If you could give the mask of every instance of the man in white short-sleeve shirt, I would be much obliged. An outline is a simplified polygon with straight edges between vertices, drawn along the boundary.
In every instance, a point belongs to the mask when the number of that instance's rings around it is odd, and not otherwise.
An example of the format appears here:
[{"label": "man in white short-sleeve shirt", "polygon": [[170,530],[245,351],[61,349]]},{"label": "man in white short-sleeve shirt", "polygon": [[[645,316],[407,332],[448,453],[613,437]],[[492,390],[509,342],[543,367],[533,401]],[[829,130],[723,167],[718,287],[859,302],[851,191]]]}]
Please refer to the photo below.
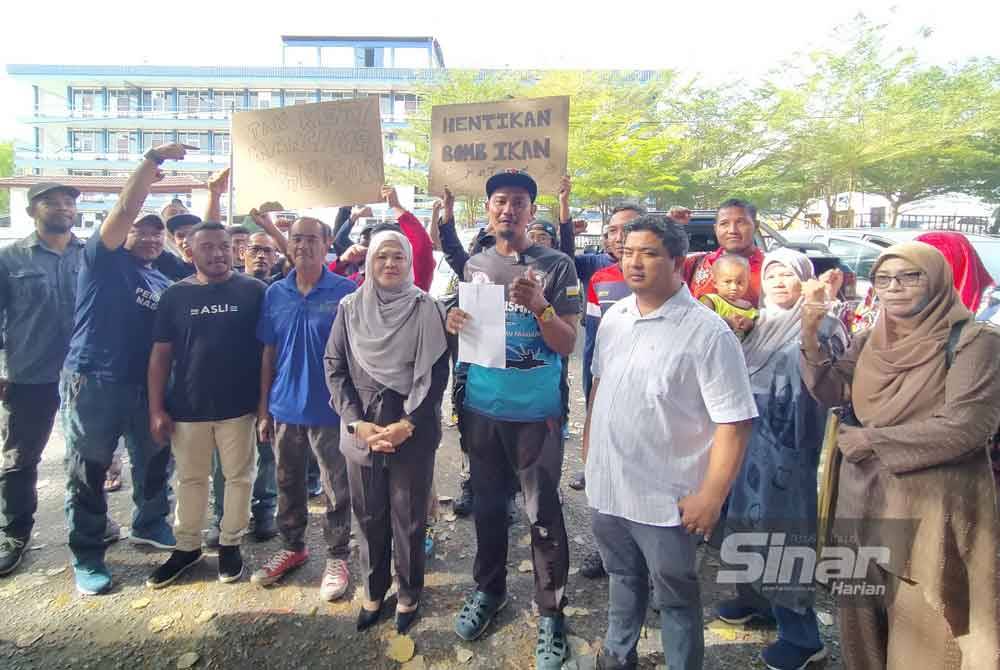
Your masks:
[{"label": "man in white short-sleeve shirt", "polygon": [[651,577],[660,612],[664,652],[670,668],[702,668],[704,648],[700,592],[695,565],[696,537],[711,534],[740,465],[756,409],[740,344],[724,321],[693,298],[680,277],[688,244],[685,231],[664,216],[646,215],[628,223],[622,263],[625,280],[633,294],[612,306],[602,320],[597,337],[593,366],[592,410],[588,414],[584,443],[588,503],[593,509],[593,529],[609,578],[609,626],[600,660],[602,668],[635,668],[636,645],[648,602]]}]

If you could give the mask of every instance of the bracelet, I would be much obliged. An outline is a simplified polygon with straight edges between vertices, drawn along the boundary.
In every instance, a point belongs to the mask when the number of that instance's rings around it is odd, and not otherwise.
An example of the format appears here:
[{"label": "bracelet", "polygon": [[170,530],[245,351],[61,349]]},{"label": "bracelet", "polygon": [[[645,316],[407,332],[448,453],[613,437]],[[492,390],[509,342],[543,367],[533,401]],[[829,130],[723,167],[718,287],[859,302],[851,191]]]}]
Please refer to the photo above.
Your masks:
[{"label": "bracelet", "polygon": [[158,165],[162,165],[165,160],[155,149],[149,149],[144,155],[144,159],[153,161]]}]

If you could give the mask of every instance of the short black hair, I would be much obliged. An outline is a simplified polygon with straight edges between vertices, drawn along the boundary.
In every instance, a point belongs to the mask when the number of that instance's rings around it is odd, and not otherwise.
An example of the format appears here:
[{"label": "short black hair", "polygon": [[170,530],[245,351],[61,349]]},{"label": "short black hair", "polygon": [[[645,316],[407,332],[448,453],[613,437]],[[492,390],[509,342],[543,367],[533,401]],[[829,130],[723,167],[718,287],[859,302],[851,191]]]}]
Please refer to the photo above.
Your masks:
[{"label": "short black hair", "polygon": [[677,224],[667,216],[656,214],[646,214],[627,223],[624,228],[626,237],[630,232],[652,232],[659,238],[670,256],[674,259],[686,256],[689,246],[688,237],[683,227]]},{"label": "short black hair", "polygon": [[289,228],[289,232],[296,223],[305,222],[312,222],[319,225],[324,242],[330,240],[334,237],[332,231],[329,225],[315,217],[305,217],[299,217],[293,221]]},{"label": "short black hair", "polygon": [[224,232],[229,236],[230,234],[225,225],[218,222],[204,221],[193,226],[187,236],[192,239],[198,232],[207,231],[220,231]]},{"label": "short black hair", "polygon": [[248,235],[252,232],[247,228],[240,224],[234,224],[226,228],[227,232],[231,235],[239,235],[237,234]]},{"label": "short black hair", "polygon": [[636,203],[624,203],[612,209],[610,216],[613,216],[618,213],[625,211],[630,211],[634,212],[640,216],[647,215],[647,209]]},{"label": "short black hair", "polygon": [[725,208],[740,208],[744,210],[755,224],[757,223],[757,209],[755,205],[745,200],[737,198],[730,198],[721,203],[717,209],[717,212]]},{"label": "short black hair", "polygon": [[371,227],[370,234],[372,236],[381,232],[388,231],[394,232],[402,234],[402,228],[397,224],[389,222],[383,222]]}]

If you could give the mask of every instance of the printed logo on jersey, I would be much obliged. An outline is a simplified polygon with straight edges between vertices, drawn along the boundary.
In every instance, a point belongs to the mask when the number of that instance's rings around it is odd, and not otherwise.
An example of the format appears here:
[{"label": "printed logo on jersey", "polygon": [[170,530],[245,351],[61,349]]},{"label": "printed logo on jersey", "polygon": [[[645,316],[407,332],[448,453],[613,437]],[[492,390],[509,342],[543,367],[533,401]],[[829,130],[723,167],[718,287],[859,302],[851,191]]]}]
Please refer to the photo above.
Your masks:
[{"label": "printed logo on jersey", "polygon": [[190,316],[199,316],[239,312],[239,306],[231,304],[216,304],[214,305],[207,305],[200,307],[190,309]]}]

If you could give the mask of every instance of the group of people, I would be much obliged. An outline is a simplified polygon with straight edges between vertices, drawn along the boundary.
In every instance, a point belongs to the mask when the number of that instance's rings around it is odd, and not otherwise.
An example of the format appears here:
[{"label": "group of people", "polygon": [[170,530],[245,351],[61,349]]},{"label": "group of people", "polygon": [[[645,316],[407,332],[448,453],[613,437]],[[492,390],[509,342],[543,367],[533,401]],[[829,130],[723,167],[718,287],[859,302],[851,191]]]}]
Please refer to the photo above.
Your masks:
[{"label": "group of people", "polygon": [[[268,587],[307,561],[308,473],[314,462],[324,496],[326,560],[319,596],[332,601],[347,593],[351,512],[359,528],[359,565],[364,592],[356,628],[366,630],[382,621],[396,569],[395,628],[406,633],[419,617],[425,573],[425,542],[444,394],[450,379],[467,474],[462,501],[475,518],[474,587],[455,617],[455,632],[466,641],[478,639],[507,602],[508,525],[514,493],[520,491],[529,525],[538,621],[536,668],[559,669],[569,653],[564,616],[570,556],[560,488],[569,400],[568,368],[583,313],[586,420],[583,439],[585,471],[569,485],[586,491],[597,552],[583,559],[589,576],[609,575],[608,627],[597,667],[636,668],[637,643],[650,603],[659,613],[665,657],[671,668],[701,668],[705,657],[697,556],[701,542],[717,545],[737,531],[817,535],[817,472],[828,408],[841,407],[838,519],[920,521],[865,578],[885,589],[865,602],[844,600],[839,614],[843,653],[848,668],[984,668],[1000,664],[996,558],[997,506],[987,447],[1000,422],[1000,334],[969,311],[986,289],[970,255],[941,253],[940,237],[888,248],[872,270],[874,314],[865,329],[854,326],[837,271],[816,278],[809,258],[793,250],[758,248],[756,208],[742,199],[722,202],[715,223],[718,251],[689,255],[685,209],[659,216],[631,203],[615,209],[606,228],[603,254],[575,254],[568,176],[559,192],[559,226],[536,219],[537,184],[523,171],[499,172],[484,183],[488,226],[467,249],[458,239],[450,191],[426,230],[388,187],[382,193],[397,222],[366,227],[358,245],[349,236],[363,209],[342,208],[334,226],[303,216],[282,231],[268,215],[282,207],[271,202],[250,213],[263,232],[218,223],[227,172],[213,178],[204,220],[173,203],[157,215],[142,209],[163,162],[184,159],[184,145],[168,144],[149,150],[100,230],[84,243],[71,233],[78,192],[65,184],[38,184],[28,194],[37,232],[0,252],[0,310],[4,312],[3,468],[0,474],[0,576],[17,569],[32,533],[38,463],[58,413],[66,440],[66,513],[75,582],[81,594],[106,594],[113,584],[105,553],[110,538],[105,483],[121,437],[130,455],[134,506],[130,540],[172,552],[145,583],[165,588],[203,560],[203,529],[216,527],[219,581],[236,582],[246,572],[239,544],[248,532],[263,540],[281,534],[281,548],[251,574],[251,582]],[[761,651],[768,668],[803,668],[826,656],[813,609],[813,582],[792,590],[759,578],[738,586],[735,598],[714,604],[717,617],[735,624],[759,618],[777,624],[778,639]],[[457,298],[445,305],[428,296],[436,245],[464,281],[505,286],[506,366],[454,365],[458,334],[476,323]],[[864,544],[888,543],[871,523]],[[176,504],[171,525],[168,492],[171,473]]]}]

